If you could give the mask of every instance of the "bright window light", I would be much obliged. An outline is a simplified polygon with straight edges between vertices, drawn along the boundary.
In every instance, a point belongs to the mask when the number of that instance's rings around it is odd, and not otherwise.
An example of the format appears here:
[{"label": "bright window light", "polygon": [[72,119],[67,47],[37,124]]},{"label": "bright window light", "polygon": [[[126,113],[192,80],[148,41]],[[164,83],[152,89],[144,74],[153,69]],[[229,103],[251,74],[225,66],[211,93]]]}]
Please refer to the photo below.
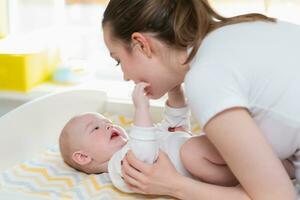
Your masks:
[{"label": "bright window light", "polygon": [[[31,34],[39,31],[44,34],[41,36],[46,40],[52,41],[55,39],[60,48],[62,57],[64,63],[74,63],[74,61],[81,61],[77,63],[82,63],[86,70],[93,74],[93,77],[97,79],[122,80],[123,79],[120,67],[115,66],[115,61],[110,57],[103,40],[103,36],[101,24],[102,15],[106,5],[107,0],[38,0],[9,0],[10,35],[17,35]],[[224,16],[232,16],[252,12],[257,12],[295,23],[300,24],[300,0],[245,0],[241,1],[235,0],[210,0],[214,8]]]}]

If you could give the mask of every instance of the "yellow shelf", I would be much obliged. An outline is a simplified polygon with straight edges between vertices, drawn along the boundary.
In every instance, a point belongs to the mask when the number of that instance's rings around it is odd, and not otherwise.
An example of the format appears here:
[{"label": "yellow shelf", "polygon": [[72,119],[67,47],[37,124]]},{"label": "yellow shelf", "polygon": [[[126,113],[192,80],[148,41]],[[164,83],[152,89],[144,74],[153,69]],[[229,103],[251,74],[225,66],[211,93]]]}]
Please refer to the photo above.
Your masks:
[{"label": "yellow shelf", "polygon": [[0,53],[0,90],[19,91],[26,92],[35,86],[44,81],[48,80],[58,64],[60,60],[58,50],[53,50],[47,49],[39,52],[33,53],[27,53],[17,54],[9,53],[11,54]]}]

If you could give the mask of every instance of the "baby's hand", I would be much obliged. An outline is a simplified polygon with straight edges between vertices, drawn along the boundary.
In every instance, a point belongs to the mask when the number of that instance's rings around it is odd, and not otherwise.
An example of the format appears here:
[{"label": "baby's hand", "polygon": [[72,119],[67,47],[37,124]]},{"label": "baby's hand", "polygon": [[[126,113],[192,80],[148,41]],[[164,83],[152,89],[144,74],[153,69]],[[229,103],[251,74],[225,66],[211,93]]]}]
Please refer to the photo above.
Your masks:
[{"label": "baby's hand", "polygon": [[141,83],[136,84],[134,89],[132,95],[133,102],[135,106],[135,108],[149,108],[149,99],[145,94],[145,90],[150,84],[143,82],[139,82]]}]

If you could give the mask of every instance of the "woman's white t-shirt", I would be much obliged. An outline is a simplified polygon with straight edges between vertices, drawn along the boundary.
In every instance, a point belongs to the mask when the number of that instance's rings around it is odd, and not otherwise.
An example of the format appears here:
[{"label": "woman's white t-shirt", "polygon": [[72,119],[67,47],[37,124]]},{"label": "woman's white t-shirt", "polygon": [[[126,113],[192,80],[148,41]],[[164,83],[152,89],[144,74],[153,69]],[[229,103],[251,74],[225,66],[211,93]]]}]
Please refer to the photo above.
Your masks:
[{"label": "woman's white t-shirt", "polygon": [[[233,107],[243,107],[247,108],[269,142],[272,146],[274,151],[280,159],[285,159],[293,156],[295,166],[300,169],[300,154],[299,150],[300,144],[300,26],[280,21],[275,23],[269,22],[248,22],[225,26],[210,33],[203,41],[194,59],[191,64],[191,70],[186,74],[185,83],[186,94],[194,115],[198,118],[200,124],[204,127],[210,119],[220,112]],[[296,170],[296,176],[299,181],[300,175],[300,170]]]}]

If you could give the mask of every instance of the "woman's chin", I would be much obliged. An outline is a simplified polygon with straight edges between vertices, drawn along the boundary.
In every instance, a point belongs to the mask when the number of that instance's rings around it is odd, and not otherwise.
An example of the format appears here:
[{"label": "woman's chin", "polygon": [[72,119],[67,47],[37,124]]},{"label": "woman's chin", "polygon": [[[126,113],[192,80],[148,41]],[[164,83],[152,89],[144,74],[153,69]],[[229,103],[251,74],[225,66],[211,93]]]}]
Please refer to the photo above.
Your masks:
[{"label": "woman's chin", "polygon": [[155,100],[160,98],[165,95],[163,94],[156,94],[150,93],[152,94],[148,94],[147,97],[150,99]]}]

